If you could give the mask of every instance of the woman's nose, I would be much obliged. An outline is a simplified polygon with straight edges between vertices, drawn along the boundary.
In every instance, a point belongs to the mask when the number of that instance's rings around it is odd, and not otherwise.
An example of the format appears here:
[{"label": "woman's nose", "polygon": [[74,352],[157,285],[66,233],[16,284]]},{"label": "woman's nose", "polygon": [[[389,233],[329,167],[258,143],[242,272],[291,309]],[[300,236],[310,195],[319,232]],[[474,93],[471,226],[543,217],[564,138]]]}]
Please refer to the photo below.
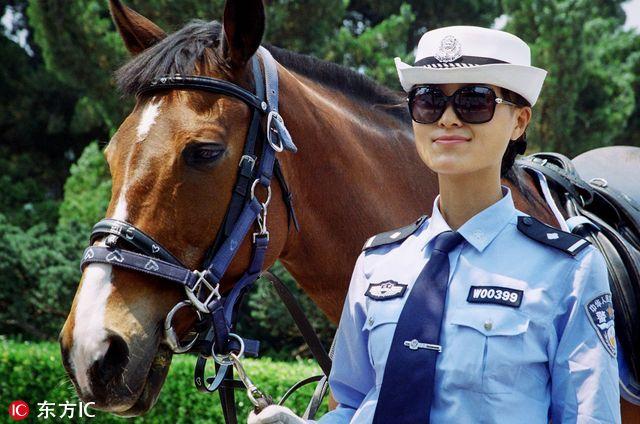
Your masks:
[{"label": "woman's nose", "polygon": [[462,126],[462,123],[456,114],[451,103],[447,104],[447,105],[443,114],[438,121],[438,125],[442,127]]}]

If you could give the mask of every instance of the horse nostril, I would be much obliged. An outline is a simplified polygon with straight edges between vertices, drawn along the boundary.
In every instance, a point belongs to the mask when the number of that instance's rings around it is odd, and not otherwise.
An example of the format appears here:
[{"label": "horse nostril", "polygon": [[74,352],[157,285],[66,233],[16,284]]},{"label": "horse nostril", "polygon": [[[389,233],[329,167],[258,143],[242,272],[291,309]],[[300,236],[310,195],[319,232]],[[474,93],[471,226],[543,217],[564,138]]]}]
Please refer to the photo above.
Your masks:
[{"label": "horse nostril", "polygon": [[107,338],[109,346],[105,354],[102,359],[98,361],[97,368],[97,377],[104,386],[123,373],[129,359],[129,353],[127,345],[123,338],[117,335],[112,335]]}]

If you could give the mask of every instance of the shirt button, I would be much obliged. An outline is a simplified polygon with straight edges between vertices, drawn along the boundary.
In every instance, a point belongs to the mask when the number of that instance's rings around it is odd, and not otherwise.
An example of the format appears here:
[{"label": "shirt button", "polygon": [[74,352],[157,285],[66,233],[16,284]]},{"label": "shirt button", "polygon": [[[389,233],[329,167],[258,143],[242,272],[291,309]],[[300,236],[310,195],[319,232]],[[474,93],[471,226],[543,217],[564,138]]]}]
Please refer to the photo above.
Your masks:
[{"label": "shirt button", "polygon": [[373,325],[374,321],[375,321],[373,316],[369,318],[368,321],[369,325]]},{"label": "shirt button", "polygon": [[476,240],[481,241],[485,240],[484,239],[484,232],[480,230],[477,230],[473,232],[473,236]]},{"label": "shirt button", "polygon": [[493,324],[491,320],[487,320],[486,322],[485,320],[484,326],[485,330],[491,330],[493,326]]}]

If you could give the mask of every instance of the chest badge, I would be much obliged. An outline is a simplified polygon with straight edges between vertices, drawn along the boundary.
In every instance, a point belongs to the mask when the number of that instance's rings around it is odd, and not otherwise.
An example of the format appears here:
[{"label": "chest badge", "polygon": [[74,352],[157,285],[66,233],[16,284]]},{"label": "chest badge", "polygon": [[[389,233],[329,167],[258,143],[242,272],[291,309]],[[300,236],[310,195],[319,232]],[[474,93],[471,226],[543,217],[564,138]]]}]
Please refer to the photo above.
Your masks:
[{"label": "chest badge", "polygon": [[398,282],[392,280],[388,280],[378,283],[374,284],[370,284],[365,294],[367,296],[372,299],[377,300],[386,300],[398,297],[403,297],[406,291],[407,285],[398,283]]},{"label": "chest badge", "polygon": [[611,356],[616,357],[617,353],[617,348],[615,335],[614,318],[614,311],[611,296],[611,294],[601,294],[593,299],[584,306],[591,323],[604,346],[607,351]]},{"label": "chest badge", "polygon": [[505,287],[493,286],[471,286],[467,298],[467,302],[474,303],[496,304],[516,308],[520,307],[523,297],[523,292],[524,291]]}]

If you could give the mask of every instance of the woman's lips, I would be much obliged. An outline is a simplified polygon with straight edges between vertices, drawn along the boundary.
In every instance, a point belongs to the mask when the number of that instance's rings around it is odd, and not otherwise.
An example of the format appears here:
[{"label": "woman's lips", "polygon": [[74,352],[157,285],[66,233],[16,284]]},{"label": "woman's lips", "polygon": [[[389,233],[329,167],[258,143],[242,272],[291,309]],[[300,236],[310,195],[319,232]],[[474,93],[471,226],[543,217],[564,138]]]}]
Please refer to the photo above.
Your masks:
[{"label": "woman's lips", "polygon": [[434,143],[447,144],[464,143],[470,141],[470,140],[471,139],[460,136],[441,136],[434,140]]}]

